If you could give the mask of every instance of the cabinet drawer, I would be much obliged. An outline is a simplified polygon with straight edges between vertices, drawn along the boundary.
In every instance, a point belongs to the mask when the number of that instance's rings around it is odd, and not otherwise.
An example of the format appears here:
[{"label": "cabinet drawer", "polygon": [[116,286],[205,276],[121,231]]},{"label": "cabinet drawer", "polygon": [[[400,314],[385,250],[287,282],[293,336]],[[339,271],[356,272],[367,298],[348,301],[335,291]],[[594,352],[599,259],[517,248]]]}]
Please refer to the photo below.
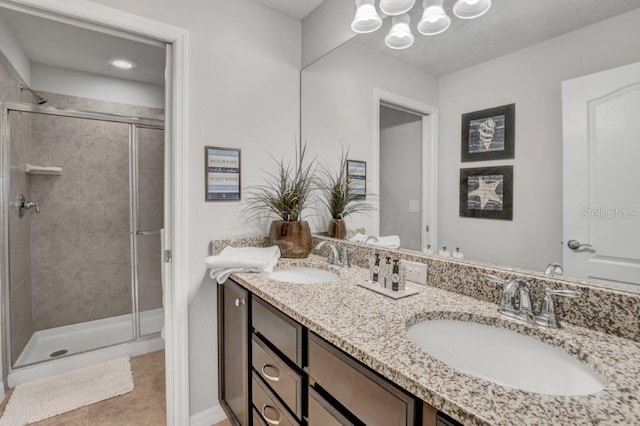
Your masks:
[{"label": "cabinet drawer", "polygon": [[354,423],[351,422],[317,392],[313,387],[309,387],[308,424],[310,426],[354,426]]},{"label": "cabinet drawer", "polygon": [[255,426],[268,426],[268,425],[264,420],[255,406],[253,406],[252,409],[252,425]]},{"label": "cabinet drawer", "polygon": [[252,399],[253,405],[257,410],[261,418],[267,423],[272,425],[289,426],[300,425],[287,411],[280,403],[258,376],[255,370],[252,374]]},{"label": "cabinet drawer", "polygon": [[263,301],[257,298],[253,298],[252,309],[252,326],[255,331],[267,340],[283,354],[300,367],[302,367],[302,326]]},{"label": "cabinet drawer", "polygon": [[373,373],[336,348],[326,342],[316,335],[309,333],[309,358],[308,362],[310,382],[314,381],[360,420],[370,426],[378,425],[389,426],[414,425],[415,408],[416,402],[413,397]]},{"label": "cabinet drawer", "polygon": [[257,374],[263,379],[298,418],[302,419],[302,376],[289,367],[254,334],[252,337],[252,365]]}]

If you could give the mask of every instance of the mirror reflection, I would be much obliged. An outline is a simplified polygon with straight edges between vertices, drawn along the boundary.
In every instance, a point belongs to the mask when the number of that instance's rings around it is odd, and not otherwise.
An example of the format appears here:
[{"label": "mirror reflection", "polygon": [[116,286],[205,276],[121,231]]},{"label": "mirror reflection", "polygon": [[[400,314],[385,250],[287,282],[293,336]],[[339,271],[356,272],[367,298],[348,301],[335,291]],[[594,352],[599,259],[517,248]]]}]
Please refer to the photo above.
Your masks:
[{"label": "mirror reflection", "polygon": [[[371,216],[355,215],[347,220],[347,228],[365,228],[365,234],[377,237],[399,236],[401,248],[437,252],[472,260],[617,284],[634,288],[640,284],[640,195],[636,187],[640,174],[636,164],[640,154],[640,144],[636,143],[640,126],[634,112],[640,108],[640,1],[606,2],[575,0],[530,2],[514,1],[494,2],[488,13],[474,20],[461,20],[452,12],[453,2],[445,1],[443,7],[452,22],[445,32],[428,37],[416,29],[424,11],[418,3],[408,14],[415,42],[405,50],[390,49],[384,41],[393,24],[388,16],[376,32],[357,35],[302,70],[301,111],[301,136],[321,162],[336,163],[342,145],[349,147],[350,160],[367,162],[367,183],[378,207]],[[513,154],[491,155],[508,145],[505,136],[513,130]],[[312,225],[318,231],[326,230],[327,219],[318,217]],[[511,121],[498,108],[513,104],[514,113]],[[511,213],[492,215],[490,210],[505,212]]]}]

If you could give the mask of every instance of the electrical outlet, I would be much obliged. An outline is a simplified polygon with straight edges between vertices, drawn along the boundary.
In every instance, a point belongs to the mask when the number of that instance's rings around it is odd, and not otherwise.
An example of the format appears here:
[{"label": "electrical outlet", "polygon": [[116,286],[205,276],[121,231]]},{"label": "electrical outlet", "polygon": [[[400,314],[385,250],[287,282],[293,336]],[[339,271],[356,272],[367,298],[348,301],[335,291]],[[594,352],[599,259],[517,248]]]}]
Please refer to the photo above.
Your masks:
[{"label": "electrical outlet", "polygon": [[427,268],[426,264],[406,261],[402,260],[400,265],[404,265],[405,269],[405,277],[407,281],[409,281],[425,285],[427,284]]}]

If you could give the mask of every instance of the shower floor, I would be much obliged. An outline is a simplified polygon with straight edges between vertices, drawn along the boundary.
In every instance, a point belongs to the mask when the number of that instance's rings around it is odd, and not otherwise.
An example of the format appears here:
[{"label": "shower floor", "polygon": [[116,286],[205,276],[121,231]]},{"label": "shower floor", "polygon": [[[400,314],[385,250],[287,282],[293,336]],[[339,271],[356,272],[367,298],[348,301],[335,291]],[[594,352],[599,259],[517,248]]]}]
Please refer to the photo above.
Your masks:
[{"label": "shower floor", "polygon": [[[126,342],[132,340],[132,314],[119,316],[44,330],[38,331],[33,334],[17,361],[14,368],[20,367],[48,360],[59,358],[65,355],[75,354]],[[160,332],[163,324],[164,316],[164,310],[160,308],[140,313],[140,323],[141,335],[148,335]],[[65,353],[51,358],[51,353],[66,351]]]}]

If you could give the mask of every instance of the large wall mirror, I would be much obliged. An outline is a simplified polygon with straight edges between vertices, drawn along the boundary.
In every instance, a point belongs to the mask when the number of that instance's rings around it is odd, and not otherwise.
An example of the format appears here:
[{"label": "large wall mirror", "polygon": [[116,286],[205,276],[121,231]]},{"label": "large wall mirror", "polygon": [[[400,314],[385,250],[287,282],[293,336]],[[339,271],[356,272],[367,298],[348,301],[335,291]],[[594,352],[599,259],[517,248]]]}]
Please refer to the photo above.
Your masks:
[{"label": "large wall mirror", "polygon": [[[444,8],[453,21],[445,33],[425,37],[415,29],[423,11],[418,1],[410,14],[415,43],[409,49],[393,50],[384,44],[392,22],[387,17],[377,32],[357,35],[302,70],[301,95],[301,136],[318,160],[337,165],[342,146],[349,149],[349,159],[367,162],[367,185],[379,207],[374,214],[351,217],[348,228],[364,227],[369,235],[399,235],[402,249],[422,250],[429,245],[436,252],[445,245],[450,252],[459,248],[466,259],[543,272],[552,261],[562,265],[566,276],[619,284],[625,289],[640,290],[640,166],[640,119],[640,1],[556,0],[531,1],[495,0],[489,13],[475,20],[460,20],[452,14],[453,1],[445,0]],[[462,160],[462,126],[464,114],[515,104],[514,127],[515,158]],[[511,218],[465,217],[461,211],[472,203],[488,209],[512,208]],[[513,169],[513,182],[496,182],[496,170]],[[318,231],[326,230],[326,221],[321,213],[311,225]],[[513,206],[502,205],[508,183]],[[489,124],[497,130],[506,123],[498,120]],[[463,179],[465,198],[460,199]]]}]

